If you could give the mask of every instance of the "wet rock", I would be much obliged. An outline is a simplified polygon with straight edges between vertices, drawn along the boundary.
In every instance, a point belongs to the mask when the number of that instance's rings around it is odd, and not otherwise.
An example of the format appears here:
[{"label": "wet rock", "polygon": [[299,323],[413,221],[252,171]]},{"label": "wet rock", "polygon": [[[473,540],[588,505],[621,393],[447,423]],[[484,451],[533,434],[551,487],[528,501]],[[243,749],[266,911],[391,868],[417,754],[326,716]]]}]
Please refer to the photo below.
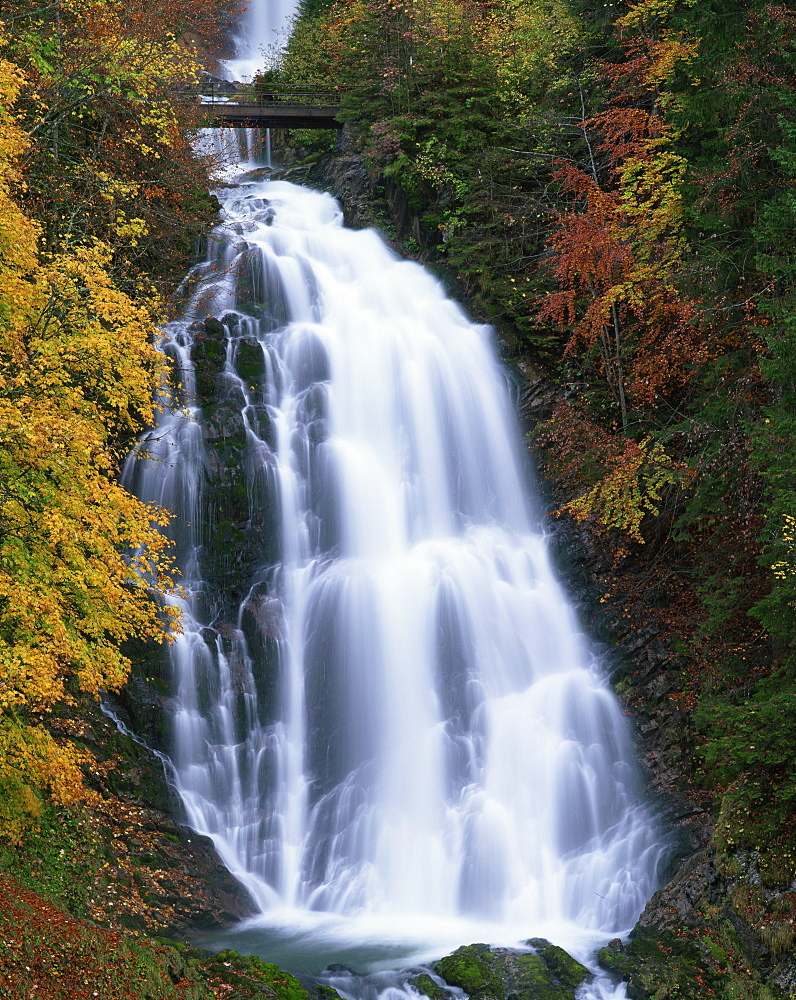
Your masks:
[{"label": "wet rock", "polygon": [[649,1000],[654,997],[677,997],[690,998],[737,995],[723,991],[725,969],[722,964],[729,959],[717,945],[712,954],[701,947],[695,939],[668,931],[637,927],[623,951],[617,951],[610,947],[601,948],[597,957],[600,965],[617,979],[627,982],[626,992],[630,1000]]},{"label": "wet rock", "polygon": [[781,990],[785,996],[792,997],[796,994],[796,958],[791,956],[788,960],[784,961],[775,968],[769,977],[769,983],[777,989]]},{"label": "wet rock", "polygon": [[226,361],[226,328],[218,319],[208,316],[204,322],[193,324],[190,331],[192,335],[191,358],[194,364],[197,402],[204,406],[213,396],[216,390],[217,381],[224,369]]},{"label": "wet rock", "polygon": [[216,76],[206,71],[202,71],[197,86],[200,93],[229,96],[236,94],[240,88],[245,86],[238,82]]},{"label": "wet rock", "polygon": [[213,981],[221,987],[224,996],[229,996],[231,1000],[340,1000],[339,995],[333,988],[308,981],[304,983],[295,976],[273,963],[265,962],[257,956],[244,956],[234,951],[225,949],[212,956],[205,956],[201,966],[212,975]]},{"label": "wet rock", "polygon": [[275,425],[265,405],[259,404],[253,404],[248,409],[248,417],[251,429],[273,452],[277,445],[277,434]]},{"label": "wet rock", "polygon": [[435,971],[448,983],[462,989],[474,1000],[504,996],[504,985],[502,979],[493,967],[492,953],[488,945],[482,944],[474,944],[457,949],[455,953],[440,960],[435,967]]},{"label": "wet rock", "polygon": [[671,881],[652,896],[640,917],[639,926],[643,928],[656,927],[668,929],[681,925],[698,926],[703,922],[702,911],[705,904],[717,905],[723,895],[723,883],[714,866],[712,851],[706,849],[683,861]]},{"label": "wet rock", "polygon": [[543,939],[535,938],[528,942],[543,961],[557,982],[574,990],[590,975],[589,970],[561,948]]},{"label": "wet rock", "polygon": [[245,446],[245,430],[242,413],[245,402],[242,391],[235,385],[216,406],[207,408],[202,424],[203,434],[206,441],[212,442],[217,446],[236,447],[241,448]]},{"label": "wet rock", "polygon": [[451,996],[451,992],[434,980],[430,975],[424,973],[412,978],[410,982],[418,994],[431,1000],[450,1000]]},{"label": "wet rock", "polygon": [[575,991],[590,974],[587,969],[558,947],[541,939],[530,942],[536,952],[519,952],[508,949],[492,948],[484,944],[474,944],[462,947],[436,964],[435,971],[449,984],[461,988],[474,1000],[573,1000]]},{"label": "wet rock", "polygon": [[646,699],[650,702],[660,702],[672,689],[672,685],[669,679],[662,673],[658,673],[652,682],[643,689]]},{"label": "wet rock", "polygon": [[251,380],[258,383],[264,372],[265,368],[262,347],[258,341],[252,338],[244,338],[237,344],[235,352],[235,368],[239,377],[245,381]]},{"label": "wet rock", "polygon": [[[173,819],[181,816],[181,807],[165,778],[162,762],[150,749],[121,732],[89,698],[81,701],[79,711],[51,722],[55,731],[87,753],[86,781],[98,794],[89,807],[92,830],[103,847],[105,862],[99,869],[87,894],[86,913],[101,926],[184,937],[199,928],[219,930],[252,915],[257,909],[245,888],[231,875],[218,856],[211,841]],[[118,700],[113,706],[123,713],[123,706]]]},{"label": "wet rock", "polygon": [[533,381],[527,381],[523,386],[520,393],[520,411],[524,424],[530,428],[534,426],[542,420],[547,419],[551,416],[555,400],[555,396],[548,380],[536,377]]}]

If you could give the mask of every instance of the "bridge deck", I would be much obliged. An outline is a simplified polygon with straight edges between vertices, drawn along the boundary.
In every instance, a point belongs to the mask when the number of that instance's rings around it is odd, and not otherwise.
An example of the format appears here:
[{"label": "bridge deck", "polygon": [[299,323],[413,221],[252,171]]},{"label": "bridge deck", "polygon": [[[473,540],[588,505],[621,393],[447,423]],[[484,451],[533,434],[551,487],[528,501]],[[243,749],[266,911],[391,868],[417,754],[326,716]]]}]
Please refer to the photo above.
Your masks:
[{"label": "bridge deck", "polygon": [[209,112],[218,124],[231,127],[312,128],[322,128],[339,129],[343,124],[335,118],[340,111],[339,107],[312,107],[299,105],[273,104],[235,104],[225,103],[203,104],[203,111]]},{"label": "bridge deck", "polygon": [[343,123],[336,118],[341,109],[342,94],[324,88],[274,84],[269,84],[267,90],[240,84],[232,84],[238,90],[218,95],[214,92],[198,95],[204,113],[212,118],[217,125],[231,127],[312,128],[340,129]]}]

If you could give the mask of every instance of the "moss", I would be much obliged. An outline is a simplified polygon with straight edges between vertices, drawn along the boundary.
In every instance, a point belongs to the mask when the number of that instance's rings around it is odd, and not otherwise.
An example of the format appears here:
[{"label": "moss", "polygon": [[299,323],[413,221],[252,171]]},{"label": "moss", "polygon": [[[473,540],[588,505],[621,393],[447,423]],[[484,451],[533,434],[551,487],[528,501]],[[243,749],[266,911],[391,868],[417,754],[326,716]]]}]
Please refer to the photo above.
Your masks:
[{"label": "moss", "polygon": [[[546,963],[538,954],[524,954],[517,957],[517,962],[521,971],[516,981],[515,988],[508,996],[516,997],[520,1000],[572,1000],[573,991],[563,984],[555,982],[552,974]],[[584,977],[580,978],[575,985],[579,984]]]},{"label": "moss", "polygon": [[703,940],[713,962],[721,966],[726,966],[730,960],[727,951],[717,942],[707,936]]},{"label": "moss", "polygon": [[435,971],[448,983],[461,988],[472,997],[503,996],[505,992],[501,981],[490,967],[488,946],[484,944],[472,944],[458,949],[455,953],[440,960],[435,967]]},{"label": "moss", "polygon": [[711,995],[707,990],[706,969],[701,961],[701,956],[695,948],[666,931],[657,936],[646,929],[637,927],[624,952],[619,953],[607,948],[598,952],[598,960],[602,966],[619,977],[628,980],[627,993],[631,1000],[646,1000],[655,996],[686,998]]},{"label": "moss", "polygon": [[597,957],[601,966],[617,978],[627,981],[627,996],[632,1000],[657,1000],[662,997],[683,1000],[714,997],[723,1000],[770,1000],[772,994],[760,980],[760,976],[750,969],[748,959],[741,949],[734,928],[727,919],[721,917],[710,926],[695,930],[681,929],[677,934],[637,925],[623,953],[609,948],[600,949]]},{"label": "moss", "polygon": [[246,338],[238,343],[235,353],[235,368],[239,377],[245,381],[251,380],[258,382],[263,375],[265,368],[262,345],[254,339]]},{"label": "moss", "polygon": [[530,943],[557,981],[563,985],[573,989],[580,985],[590,974],[588,969],[573,958],[562,948],[542,939],[532,939]]},{"label": "moss", "polygon": [[0,871],[10,873],[23,885],[35,889],[45,897],[77,914],[84,914],[87,896],[97,874],[105,861],[105,846],[97,837],[89,818],[76,808],[47,806],[28,831],[23,844],[15,847],[7,846],[0,850]]},{"label": "moss", "polygon": [[232,987],[236,997],[259,997],[277,1000],[340,1000],[337,992],[330,987],[307,987],[296,977],[273,963],[268,963],[256,956],[244,956],[230,949],[202,959],[201,966],[212,978]]},{"label": "moss", "polygon": [[572,959],[567,953],[546,941],[539,944],[546,950],[546,959],[539,954],[515,952],[505,949],[491,949],[482,943],[464,947],[437,963],[436,971],[449,984],[460,987],[473,998],[500,998],[504,1000],[572,1000],[575,988],[589,975],[588,970]]},{"label": "moss", "polygon": [[758,864],[762,884],[769,889],[784,889],[790,886],[796,879],[796,852],[791,848],[785,848],[779,851],[775,850],[767,851]]},{"label": "moss", "polygon": [[627,979],[629,974],[630,960],[623,952],[617,951],[609,947],[604,947],[599,950],[597,954],[597,960],[600,966],[620,979]]},{"label": "moss", "polygon": [[758,847],[760,840],[759,825],[748,804],[732,789],[722,797],[721,806],[713,834],[713,840],[720,857],[737,848],[754,849]]},{"label": "moss", "polygon": [[194,364],[197,401],[202,407],[211,400],[215,393],[219,377],[225,368],[226,360],[226,329],[220,321],[208,316],[204,323],[197,323],[192,326],[193,342],[191,349],[191,358]]},{"label": "moss", "polygon": [[450,1000],[450,994],[443,987],[436,983],[432,977],[424,973],[411,980],[411,984],[420,995],[427,997],[431,1000]]}]

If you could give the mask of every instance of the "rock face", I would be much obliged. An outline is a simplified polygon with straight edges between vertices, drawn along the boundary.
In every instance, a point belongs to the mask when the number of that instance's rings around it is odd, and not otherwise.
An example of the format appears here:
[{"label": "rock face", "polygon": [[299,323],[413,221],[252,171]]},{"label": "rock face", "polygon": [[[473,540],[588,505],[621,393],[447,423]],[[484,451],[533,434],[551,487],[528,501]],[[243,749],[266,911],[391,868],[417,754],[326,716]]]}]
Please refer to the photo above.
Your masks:
[{"label": "rock face", "polygon": [[[257,380],[265,365],[262,346],[240,330],[240,316],[234,313],[219,320],[211,317],[190,327],[204,453],[198,525],[192,525],[199,540],[199,572],[206,585],[203,618],[211,623],[201,634],[213,654],[220,644],[233,675],[240,655],[237,641],[238,609],[245,595],[251,593],[240,625],[260,665],[258,694],[263,707],[275,704],[276,650],[280,637],[280,618],[265,594],[259,595],[253,577],[257,567],[278,561],[279,536],[276,518],[277,501],[266,475],[252,484],[247,473],[247,433],[242,414],[244,401],[238,378]],[[171,754],[172,674],[168,647],[131,642],[126,651],[134,665],[128,685],[109,702],[116,716],[152,750],[149,754],[126,737],[105,735],[111,743],[128,740],[121,757],[135,756],[143,780],[140,786],[113,789],[133,805],[146,807],[125,817],[138,830],[126,855],[123,832],[112,816],[105,817],[114,843],[119,840],[116,875],[140,913],[150,908],[149,925],[178,935],[202,927],[225,926],[252,914],[252,903],[245,891],[222,866],[210,842],[171,820],[167,813],[182,818],[182,805],[163,782],[163,768],[155,754]],[[245,309],[246,289],[251,287],[253,304],[260,297],[254,286],[259,269],[244,263],[239,308]],[[254,400],[248,417],[258,423],[262,437],[267,441],[271,423],[263,401]],[[277,325],[284,302],[274,293],[269,320]],[[226,372],[229,338],[233,343],[231,357],[237,378]],[[143,860],[137,849],[136,837],[146,843]],[[131,903],[127,923],[135,926]]]},{"label": "rock face", "polygon": [[85,903],[86,914],[102,926],[186,937],[199,930],[227,928],[257,911],[247,892],[221,863],[211,841],[171,818],[180,813],[178,804],[165,779],[163,766],[154,754],[118,730],[111,720],[101,715],[94,703],[86,700],[79,711],[52,723],[56,735],[67,738],[87,752],[86,780],[96,794],[89,806],[91,828],[103,851],[96,858]]},{"label": "rock face", "polygon": [[[230,313],[221,320],[211,317],[191,325],[192,354],[204,449],[199,524],[193,526],[201,543],[197,554],[207,605],[201,610],[205,620],[211,622],[203,637],[213,652],[219,640],[233,670],[237,654],[234,640],[239,605],[252,588],[255,570],[264,564],[275,564],[280,556],[275,485],[266,474],[252,484],[247,473],[247,434],[242,414],[244,399],[238,380],[226,373],[228,338],[233,340],[232,361],[238,378],[257,380],[265,364],[262,346],[241,332],[239,315]],[[154,749],[167,754],[171,751],[168,723],[171,704],[171,672],[167,648],[131,643],[127,651],[134,665],[131,678],[115,702],[115,708],[126,725]],[[267,667],[273,661],[280,628],[276,618],[271,629],[254,627],[274,612],[265,600],[258,601],[255,587],[244,615],[243,628],[255,654],[266,666],[261,672],[263,704],[272,703],[268,696],[277,681]],[[255,399],[247,414],[266,443],[274,437],[265,403]],[[245,308],[246,288],[256,283],[252,275],[261,273],[258,267],[242,265],[239,308]],[[278,288],[269,297],[271,314],[265,318],[278,326],[285,305]]]},{"label": "rock face", "polygon": [[713,852],[707,848],[684,859],[671,880],[650,899],[639,920],[639,927],[647,929],[657,927],[670,930],[685,926],[696,927],[702,922],[700,911],[706,906],[716,906],[724,896],[725,886],[715,867]]}]

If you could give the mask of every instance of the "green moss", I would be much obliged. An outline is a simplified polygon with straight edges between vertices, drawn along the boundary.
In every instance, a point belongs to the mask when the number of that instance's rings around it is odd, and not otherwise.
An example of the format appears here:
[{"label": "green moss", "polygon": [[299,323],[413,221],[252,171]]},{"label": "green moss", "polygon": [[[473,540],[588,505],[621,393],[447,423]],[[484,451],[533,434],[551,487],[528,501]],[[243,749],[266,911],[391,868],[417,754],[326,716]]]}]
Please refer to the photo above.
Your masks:
[{"label": "green moss", "polygon": [[758,866],[762,883],[767,889],[784,889],[791,885],[796,879],[796,851],[789,847],[779,850],[769,850],[759,861]]},{"label": "green moss", "polygon": [[488,945],[483,944],[472,944],[458,949],[455,953],[440,960],[435,967],[435,971],[449,984],[460,987],[472,997],[501,996],[505,993],[503,985],[490,966]]},{"label": "green moss", "polygon": [[[518,956],[517,961],[520,970],[520,974],[515,983],[515,989],[509,996],[515,996],[520,1000],[572,1000],[573,991],[562,984],[555,982],[552,974],[546,963],[538,954],[523,954]],[[582,981],[583,976],[578,982]]]},{"label": "green moss", "polygon": [[447,982],[463,989],[472,996],[494,995],[498,996],[502,994],[502,983],[490,967],[488,946],[483,944],[473,944],[458,949],[454,954],[443,959],[436,965],[436,971]]},{"label": "green moss", "polygon": [[534,953],[513,952],[507,949],[491,949],[481,943],[464,947],[437,963],[436,970],[448,984],[459,987],[475,999],[498,998],[505,1000],[572,1000],[575,988],[589,975],[588,971],[563,951],[545,941],[539,945],[546,951],[546,958]]},{"label": "green moss", "polygon": [[209,316],[204,323],[193,325],[192,330],[194,339],[191,349],[191,358],[194,363],[197,399],[202,406],[212,398],[215,392],[218,377],[224,369],[226,360],[226,329],[220,321]]},{"label": "green moss", "polygon": [[214,955],[203,957],[201,967],[212,976],[233,987],[235,996],[271,998],[275,1000],[339,1000],[339,995],[330,987],[306,987],[294,976],[273,963],[268,963],[256,956],[245,956],[231,950],[224,950]]},{"label": "green moss", "polygon": [[760,980],[759,974],[750,969],[749,960],[740,947],[734,928],[724,916],[714,915],[709,925],[696,929],[681,928],[677,933],[638,926],[634,930],[624,952],[617,952],[610,948],[602,948],[597,955],[600,965],[619,979],[627,981],[627,996],[632,1000],[695,1000],[699,998],[716,998],[720,1000],[772,1000],[772,993]]},{"label": "green moss", "polygon": [[411,983],[418,993],[432,1000],[450,1000],[450,994],[442,987],[433,980],[429,975],[424,973],[414,978]]},{"label": "green moss", "polygon": [[235,354],[235,368],[241,379],[257,381],[263,376],[265,369],[262,346],[254,339],[244,339],[238,343]]},{"label": "green moss", "polygon": [[88,892],[105,860],[105,846],[97,837],[89,819],[79,809],[47,806],[29,830],[23,843],[16,847],[7,846],[0,850],[0,871],[10,873],[23,885],[34,889],[49,899],[77,914],[84,913]]},{"label": "green moss", "polygon": [[625,954],[608,947],[604,947],[599,950],[597,954],[597,959],[600,966],[607,971],[622,979],[626,979],[629,974],[629,959]]},{"label": "green moss", "polygon": [[532,939],[530,943],[541,958],[556,980],[563,985],[573,989],[580,985],[590,974],[588,969],[573,958],[563,949],[542,939]]}]

